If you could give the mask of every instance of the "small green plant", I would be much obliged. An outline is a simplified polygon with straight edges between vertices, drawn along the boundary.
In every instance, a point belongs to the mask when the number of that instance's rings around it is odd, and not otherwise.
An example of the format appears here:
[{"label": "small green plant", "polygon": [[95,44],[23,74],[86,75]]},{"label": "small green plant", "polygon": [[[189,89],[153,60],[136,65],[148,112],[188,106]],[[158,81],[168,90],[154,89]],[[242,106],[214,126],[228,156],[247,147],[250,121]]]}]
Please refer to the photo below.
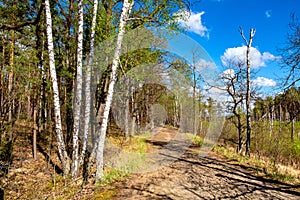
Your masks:
[{"label": "small green plant", "polygon": [[107,200],[112,198],[116,193],[113,189],[110,189],[102,191],[96,193],[93,197],[92,199],[97,200],[99,199],[103,200]]},{"label": "small green plant", "polygon": [[300,156],[300,139],[295,139],[294,143],[292,147],[293,152],[297,158],[298,157]]},{"label": "small green plant", "polygon": [[138,136],[140,138],[145,140],[151,137],[153,135],[149,132],[147,132],[143,134]]},{"label": "small green plant", "polygon": [[281,180],[285,182],[293,182],[296,178],[293,176],[288,174],[284,174],[277,172],[273,172],[267,175],[269,176],[273,179],[277,180]]},{"label": "small green plant", "polygon": [[196,135],[190,133],[186,133],[186,137],[191,140],[194,145],[201,147],[203,143],[203,138],[200,137]]},{"label": "small green plant", "polygon": [[146,139],[149,137],[146,135],[142,137],[140,136],[136,136],[131,138],[130,142],[128,143],[128,147],[124,149],[129,151],[131,152],[140,153],[144,153],[148,150],[147,149]]},{"label": "small green plant", "polygon": [[201,146],[203,143],[203,139],[198,136],[195,136],[193,143],[198,146]]},{"label": "small green plant", "polygon": [[101,180],[99,184],[102,185],[108,185],[116,181],[122,180],[122,179],[128,175],[128,173],[126,171],[113,168],[106,168],[104,172],[103,178]]}]

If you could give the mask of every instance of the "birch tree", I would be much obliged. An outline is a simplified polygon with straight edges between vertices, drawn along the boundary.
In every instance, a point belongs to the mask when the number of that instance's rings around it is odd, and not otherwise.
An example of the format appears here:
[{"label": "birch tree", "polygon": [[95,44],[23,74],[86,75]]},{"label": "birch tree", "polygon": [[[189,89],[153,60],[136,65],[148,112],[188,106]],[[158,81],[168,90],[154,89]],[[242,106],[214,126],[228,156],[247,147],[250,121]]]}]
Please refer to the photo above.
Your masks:
[{"label": "birch tree", "polygon": [[246,131],[246,155],[249,156],[250,156],[250,150],[251,132],[251,110],[250,106],[251,100],[251,89],[250,76],[251,68],[250,55],[250,51],[252,43],[253,38],[255,34],[255,29],[250,29],[250,31],[249,40],[247,40],[245,36],[241,27],[240,28],[240,33],[245,42],[247,46],[246,57],[247,73],[247,78],[246,82],[247,87],[246,96],[246,122],[247,126]]},{"label": "birch tree", "polygon": [[83,9],[82,0],[78,0],[78,37],[77,58],[77,69],[76,82],[74,106],[74,110],[73,135],[73,144],[72,165],[72,169],[71,174],[74,179],[78,176],[79,160],[79,145],[78,138],[79,134],[80,116],[82,97],[82,67],[83,35]]},{"label": "birch tree", "polygon": [[80,157],[80,164],[82,164],[86,153],[87,146],[87,142],[89,130],[90,121],[91,107],[91,80],[92,66],[94,51],[95,32],[96,26],[97,11],[98,5],[98,0],[94,0],[93,5],[93,13],[91,29],[90,42],[90,51],[88,57],[88,65],[86,66],[85,77],[85,101],[84,122],[84,132],[82,140],[82,151]]},{"label": "birch tree", "polygon": [[114,55],[112,64],[111,79],[109,85],[103,116],[102,123],[100,129],[100,134],[97,146],[96,155],[96,182],[97,182],[102,178],[103,174],[103,165],[104,167],[103,158],[104,144],[106,135],[107,125],[108,124],[110,108],[112,103],[114,91],[114,87],[116,82],[117,76],[117,71],[119,60],[121,54],[121,50],[123,38],[125,32],[125,28],[126,22],[128,18],[132,7],[134,3],[134,0],[130,2],[128,0],[124,0],[119,25],[115,54]]},{"label": "birch tree", "polygon": [[66,150],[64,141],[63,137],[62,126],[60,109],[59,94],[56,71],[55,67],[54,48],[52,34],[52,21],[49,0],[45,0],[46,22],[46,26],[47,26],[46,30],[48,46],[49,62],[51,80],[52,84],[53,96],[54,109],[55,121],[56,135],[58,147],[59,154],[61,161],[64,174],[64,175],[68,175],[70,170],[70,161]]}]

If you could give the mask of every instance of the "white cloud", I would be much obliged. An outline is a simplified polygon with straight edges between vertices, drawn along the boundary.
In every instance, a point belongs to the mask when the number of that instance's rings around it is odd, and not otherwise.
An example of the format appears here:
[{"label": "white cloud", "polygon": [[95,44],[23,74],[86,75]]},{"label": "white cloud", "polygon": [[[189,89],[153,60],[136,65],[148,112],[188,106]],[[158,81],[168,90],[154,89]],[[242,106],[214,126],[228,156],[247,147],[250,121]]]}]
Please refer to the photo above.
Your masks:
[{"label": "white cloud", "polygon": [[201,72],[204,71],[208,70],[212,70],[217,69],[217,67],[214,62],[205,60],[206,59],[200,59],[196,64],[197,70]]},{"label": "white cloud", "polygon": [[269,18],[272,16],[272,10],[266,10],[265,13],[266,17]]},{"label": "white cloud", "polygon": [[264,52],[263,55],[263,59],[266,60],[278,60],[282,58],[279,56],[275,56],[272,54],[268,52]]},{"label": "white cloud", "polygon": [[186,10],[180,10],[176,15],[181,17],[178,20],[179,25],[185,28],[191,32],[193,32],[203,37],[209,37],[208,29],[202,23],[201,18],[204,13],[205,15],[205,12],[203,11],[199,13],[190,12]]},{"label": "white cloud", "polygon": [[[237,65],[239,62],[243,65],[247,64],[246,63],[246,53],[247,47],[245,46],[240,46],[242,47],[238,47],[230,48],[226,49],[223,55],[222,57],[221,55],[221,60],[224,66]],[[275,56],[268,52],[264,52],[263,54],[257,49],[255,47],[251,47],[250,50],[250,61],[251,67],[256,68],[266,66],[265,62],[280,59],[280,57]]]},{"label": "white cloud", "polygon": [[257,86],[268,87],[273,87],[277,85],[275,81],[273,79],[269,79],[264,77],[258,77],[257,79],[253,80],[253,84]]},{"label": "white cloud", "polygon": [[216,80],[218,80],[218,77],[219,75],[217,67],[215,63],[211,61],[203,60],[205,59],[200,59],[196,64],[196,72],[201,75],[201,76],[205,81],[211,85],[215,85],[217,84]]},{"label": "white cloud", "polygon": [[225,70],[222,74],[222,78],[223,77],[227,79],[233,79],[235,75],[235,73],[233,69],[229,69]]}]

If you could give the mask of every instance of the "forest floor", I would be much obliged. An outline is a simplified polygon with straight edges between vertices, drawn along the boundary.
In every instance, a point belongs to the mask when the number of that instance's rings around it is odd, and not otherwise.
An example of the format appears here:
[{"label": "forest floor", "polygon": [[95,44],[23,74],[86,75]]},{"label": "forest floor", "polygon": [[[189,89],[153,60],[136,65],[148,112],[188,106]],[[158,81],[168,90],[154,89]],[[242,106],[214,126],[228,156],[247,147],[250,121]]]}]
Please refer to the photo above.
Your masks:
[{"label": "forest floor", "polygon": [[[113,200],[128,199],[140,200],[147,199],[243,199],[300,199],[300,185],[296,184],[289,184],[267,178],[264,174],[257,174],[257,169],[250,166],[241,164],[233,160],[226,159],[212,152],[205,156],[199,156],[199,147],[194,146],[190,146],[183,152],[173,154],[172,151],[177,151],[176,148],[169,148],[165,151],[159,151],[164,154],[165,161],[169,159],[169,163],[157,163],[162,167],[147,172],[131,174],[120,180],[114,181],[108,184],[100,185],[95,185],[91,183],[87,185],[83,185],[80,179],[74,181],[69,179],[65,179],[58,175],[59,171],[59,162],[53,153],[45,151],[45,146],[39,146],[38,160],[31,159],[31,139],[28,135],[26,130],[19,129],[14,150],[14,158],[8,173],[5,177],[0,178],[0,200],[3,192],[6,199],[109,199]],[[161,145],[168,142],[174,135],[171,129],[162,129],[162,134],[149,139],[154,143]],[[154,152],[156,148],[152,148],[153,144],[149,144],[149,149]],[[49,155],[51,159],[47,159]]]}]

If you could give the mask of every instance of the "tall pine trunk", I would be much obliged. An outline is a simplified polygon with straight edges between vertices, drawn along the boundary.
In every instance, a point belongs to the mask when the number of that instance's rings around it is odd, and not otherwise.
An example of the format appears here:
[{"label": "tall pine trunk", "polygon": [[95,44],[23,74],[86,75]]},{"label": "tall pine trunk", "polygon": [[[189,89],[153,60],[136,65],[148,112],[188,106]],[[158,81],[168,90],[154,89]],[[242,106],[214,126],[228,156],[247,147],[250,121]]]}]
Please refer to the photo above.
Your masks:
[{"label": "tall pine trunk", "polygon": [[117,74],[117,70],[119,59],[121,54],[121,50],[125,29],[126,21],[130,13],[132,7],[134,3],[134,0],[130,3],[128,0],[124,0],[120,19],[119,30],[117,38],[117,43],[112,65],[111,80],[110,80],[108,92],[103,115],[103,118],[100,130],[100,134],[97,146],[96,157],[96,169],[97,167],[96,176],[96,182],[97,182],[102,178],[103,174],[103,168],[104,164],[103,161],[104,145],[106,134],[107,127],[109,116],[110,108],[112,103],[114,91],[114,87],[116,82]]},{"label": "tall pine trunk", "polygon": [[[3,38],[2,49],[2,62],[0,68],[0,112],[3,113],[4,111],[4,85],[5,85],[3,76],[4,72],[6,58],[5,60],[6,53],[5,55],[6,50],[6,46],[5,45],[4,40]],[[1,140],[0,142],[1,144]]]},{"label": "tall pine trunk", "polygon": [[37,134],[38,130],[37,121],[38,107],[38,103],[37,94],[36,85],[33,92],[34,97],[33,102],[34,102],[33,105],[33,156],[36,161],[37,158]]},{"label": "tall pine trunk", "polygon": [[46,24],[47,28],[46,30],[48,45],[49,62],[50,68],[50,74],[52,81],[53,98],[54,110],[55,121],[56,135],[58,147],[58,150],[61,161],[62,167],[64,174],[64,175],[68,175],[70,171],[70,162],[65,146],[62,129],[61,115],[60,111],[59,92],[55,67],[54,48],[52,34],[52,21],[51,16],[50,5],[49,0],[45,0],[46,20]]},{"label": "tall pine trunk", "polygon": [[[15,30],[12,30],[11,33],[11,39],[10,54],[10,58],[9,63],[10,69],[8,73],[8,100],[9,104],[8,117],[8,121],[11,122],[12,122],[14,106],[13,88],[14,70],[13,72],[14,64],[14,58],[15,40]],[[10,142],[12,139],[12,130],[9,131],[10,137]],[[13,126],[13,123],[12,124]]]}]

